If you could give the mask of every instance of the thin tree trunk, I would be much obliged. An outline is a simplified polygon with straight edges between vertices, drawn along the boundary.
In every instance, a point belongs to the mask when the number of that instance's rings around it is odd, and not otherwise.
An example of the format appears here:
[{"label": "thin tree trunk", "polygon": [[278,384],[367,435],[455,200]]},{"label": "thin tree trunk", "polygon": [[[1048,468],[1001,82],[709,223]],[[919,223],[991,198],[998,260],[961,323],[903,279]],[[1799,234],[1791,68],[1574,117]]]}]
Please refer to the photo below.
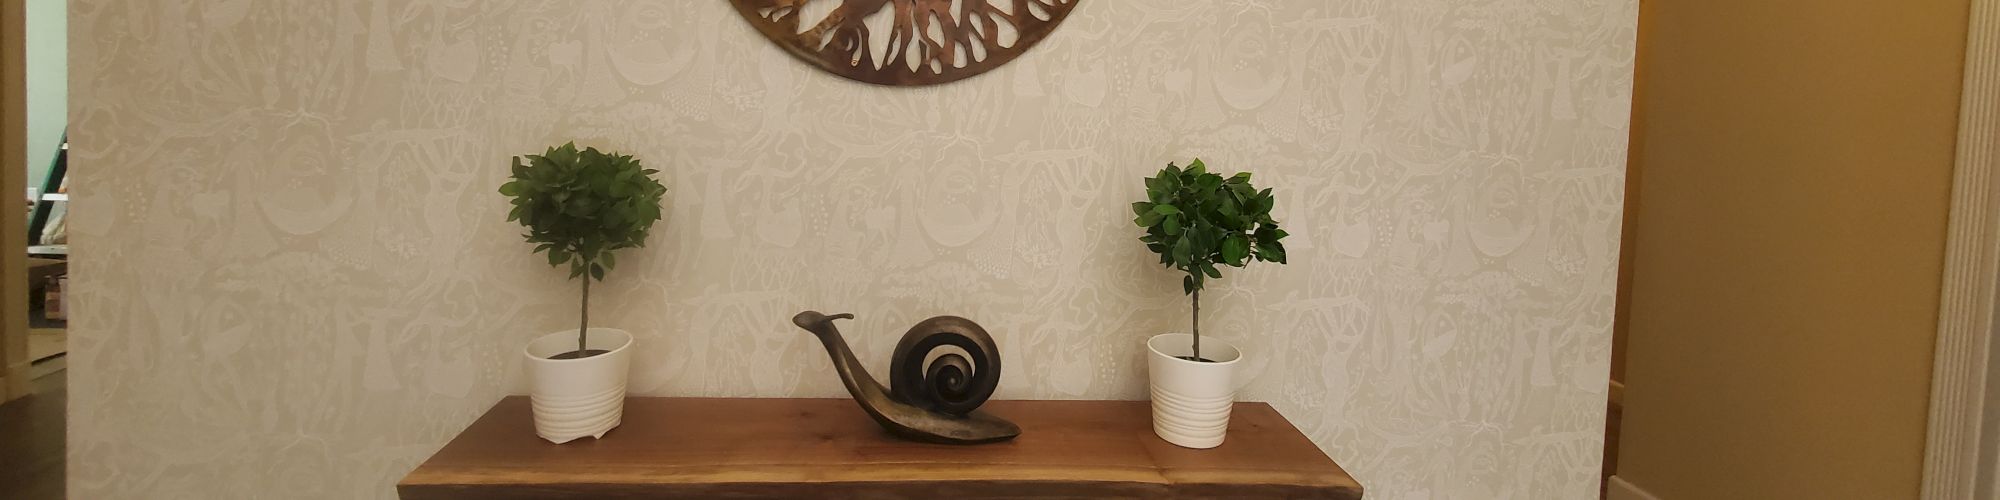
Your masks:
[{"label": "thin tree trunk", "polygon": [[1194,360],[1198,362],[1203,360],[1199,352],[1199,336],[1200,304],[1199,300],[1200,290],[1198,288],[1193,291],[1193,305],[1192,336],[1193,340],[1192,344],[1193,356]]},{"label": "thin tree trunk", "polygon": [[581,320],[578,332],[578,348],[576,356],[580,358],[584,357],[587,353],[588,307],[590,285],[592,277],[589,271],[592,264],[587,260],[583,263],[585,271],[582,275],[582,300],[580,316]]}]

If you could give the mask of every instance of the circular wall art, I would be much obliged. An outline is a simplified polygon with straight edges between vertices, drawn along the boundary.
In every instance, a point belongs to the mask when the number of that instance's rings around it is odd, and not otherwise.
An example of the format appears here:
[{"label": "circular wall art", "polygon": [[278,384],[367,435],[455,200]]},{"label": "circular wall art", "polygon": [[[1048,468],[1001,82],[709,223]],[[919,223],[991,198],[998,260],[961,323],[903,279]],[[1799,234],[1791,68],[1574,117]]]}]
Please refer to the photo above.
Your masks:
[{"label": "circular wall art", "polygon": [[740,14],[767,38],[800,59],[836,75],[863,82],[895,86],[918,86],[945,83],[977,75],[1009,62],[1040,41],[1059,25],[1079,0],[730,0]]}]

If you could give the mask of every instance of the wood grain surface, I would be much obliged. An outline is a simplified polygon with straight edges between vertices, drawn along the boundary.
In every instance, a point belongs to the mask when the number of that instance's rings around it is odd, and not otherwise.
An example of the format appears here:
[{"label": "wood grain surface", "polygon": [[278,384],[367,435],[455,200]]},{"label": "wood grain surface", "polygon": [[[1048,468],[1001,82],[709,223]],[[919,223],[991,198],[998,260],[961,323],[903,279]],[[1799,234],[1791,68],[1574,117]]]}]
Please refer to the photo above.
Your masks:
[{"label": "wood grain surface", "polygon": [[1151,432],[1149,404],[1144,401],[994,401],[981,408],[1020,424],[1024,433],[1014,441],[974,446],[926,444],[894,439],[865,416],[854,401],[843,399],[741,399],[633,398],[628,400],[622,425],[600,440],[581,440],[563,445],[550,444],[534,436],[528,399],[508,396],[407,477],[397,487],[405,499],[590,497],[595,498],[1016,498],[1020,497],[1163,498],[1301,498],[1360,499],[1363,488],[1266,403],[1237,403],[1226,443],[1210,450],[1184,449],[1160,440]]}]

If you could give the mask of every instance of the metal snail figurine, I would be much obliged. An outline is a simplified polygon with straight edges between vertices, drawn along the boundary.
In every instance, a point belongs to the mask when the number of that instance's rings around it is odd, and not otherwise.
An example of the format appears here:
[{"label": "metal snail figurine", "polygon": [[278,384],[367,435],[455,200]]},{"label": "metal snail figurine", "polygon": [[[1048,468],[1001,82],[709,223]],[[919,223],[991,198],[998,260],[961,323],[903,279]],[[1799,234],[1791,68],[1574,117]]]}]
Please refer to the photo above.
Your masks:
[{"label": "metal snail figurine", "polygon": [[[939,316],[922,321],[910,329],[899,342],[892,357],[891,384],[887,390],[862,367],[835,326],[833,319],[853,319],[853,314],[826,315],[813,310],[797,313],[792,322],[820,339],[849,392],[868,415],[893,434],[906,439],[947,444],[978,444],[1009,440],[1021,434],[1018,425],[976,409],[993,394],[1000,377],[1000,356],[989,333],[971,320],[954,316]],[[965,355],[948,351],[931,358],[932,351],[948,346],[964,350]]]}]

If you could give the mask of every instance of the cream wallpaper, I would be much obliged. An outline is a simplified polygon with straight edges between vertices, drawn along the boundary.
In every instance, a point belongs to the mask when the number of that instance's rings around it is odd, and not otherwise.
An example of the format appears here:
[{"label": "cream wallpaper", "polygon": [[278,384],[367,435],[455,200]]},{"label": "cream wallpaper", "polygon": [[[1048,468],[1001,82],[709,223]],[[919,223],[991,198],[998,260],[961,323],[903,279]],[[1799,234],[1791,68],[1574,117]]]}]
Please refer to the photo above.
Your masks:
[{"label": "cream wallpaper", "polygon": [[593,320],[638,334],[633,387],[645,395],[844,396],[820,347],[787,319],[801,309],[857,312],[847,329],[861,359],[882,367],[901,330],[932,314],[964,314],[993,331],[1008,362],[999,398],[1144,398],[1143,338],[1185,328],[1188,310],[1175,278],[1138,244],[1127,206],[1143,192],[1140,178],[1169,162],[1199,156],[1216,170],[1250,170],[1279,194],[1291,265],[1252,267],[1211,286],[1204,330],[1247,346],[1245,399],[1269,401],[1365,484],[1372,500],[1595,498],[1608,359],[1636,8],[1634,0],[1085,1],[1060,29],[1018,61],[966,82],[931,88],[878,88],[823,74],[782,54],[720,1],[424,1],[72,0],[71,37],[75,260],[69,483],[78,498],[389,498],[394,482],[500,397],[523,389],[519,350],[530,337],[572,325],[576,285],[529,253],[498,194],[509,157],[568,140],[634,154],[664,173],[670,212],[646,248],[620,255],[621,267],[594,294]]}]

